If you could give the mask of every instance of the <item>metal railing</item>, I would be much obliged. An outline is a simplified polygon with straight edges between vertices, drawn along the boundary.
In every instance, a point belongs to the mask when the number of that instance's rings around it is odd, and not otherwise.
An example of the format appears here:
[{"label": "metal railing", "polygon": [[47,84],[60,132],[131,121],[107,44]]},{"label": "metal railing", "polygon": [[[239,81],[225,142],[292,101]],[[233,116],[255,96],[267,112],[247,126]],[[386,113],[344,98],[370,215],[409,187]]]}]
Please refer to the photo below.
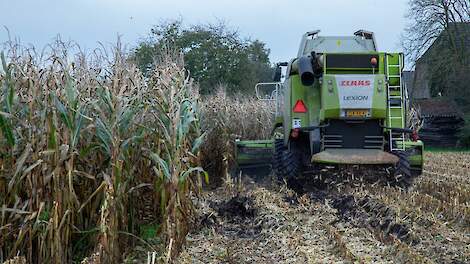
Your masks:
[{"label": "metal railing", "polygon": [[255,90],[257,99],[262,101],[273,102],[275,103],[275,110],[274,115],[278,116],[282,110],[283,104],[283,100],[284,96],[282,86],[284,85],[280,82],[269,82],[265,83],[259,83],[255,85]]}]

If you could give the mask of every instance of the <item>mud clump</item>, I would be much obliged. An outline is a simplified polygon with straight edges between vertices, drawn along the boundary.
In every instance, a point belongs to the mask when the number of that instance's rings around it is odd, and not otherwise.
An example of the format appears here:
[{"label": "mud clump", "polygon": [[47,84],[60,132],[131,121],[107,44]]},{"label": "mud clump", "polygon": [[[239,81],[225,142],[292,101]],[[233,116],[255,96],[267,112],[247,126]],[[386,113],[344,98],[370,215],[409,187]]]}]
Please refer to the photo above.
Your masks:
[{"label": "mud clump", "polygon": [[258,236],[262,230],[262,226],[256,223],[256,219],[257,211],[252,197],[238,194],[237,195],[228,200],[210,204],[210,207],[217,213],[217,218],[214,217],[208,218],[209,226],[214,227],[217,233],[222,234],[228,237],[247,238],[253,238]]},{"label": "mud clump", "polygon": [[357,203],[356,202],[354,196],[350,195],[344,195],[346,196],[341,196],[334,198],[333,197],[332,204],[333,208],[337,209],[341,219],[345,220],[350,221],[356,217],[360,212],[358,209]]},{"label": "mud clump", "polygon": [[[376,220],[369,221],[372,227],[378,228],[386,234],[394,236],[400,240],[410,242],[411,239],[410,230],[406,225],[400,224],[393,221],[396,217],[396,212],[392,209],[374,199],[367,196],[358,201],[359,206],[360,206],[367,212],[372,216],[376,216]],[[415,243],[417,241],[411,241]]]},{"label": "mud clump", "polygon": [[340,195],[340,196],[333,198],[331,204],[333,208],[337,209],[340,220],[350,223],[357,227],[370,228],[379,231],[388,236],[392,236],[403,242],[416,244],[418,242],[412,238],[410,230],[406,225],[395,222],[396,214],[394,210],[374,199],[368,196],[358,199],[352,195]]},{"label": "mud clump", "polygon": [[327,199],[333,195],[329,192],[325,190],[320,189],[316,189],[313,191],[308,193],[308,196],[312,201],[317,202],[324,203],[326,199]]},{"label": "mud clump", "polygon": [[248,196],[242,196],[238,194],[229,200],[223,203],[211,205],[217,211],[219,216],[230,218],[228,219],[235,218],[254,218],[256,214],[256,209],[252,198]]},{"label": "mud clump", "polygon": [[199,221],[200,225],[201,226],[205,227],[209,227],[214,226],[218,224],[218,220],[215,214],[211,213],[207,213],[201,216]]}]

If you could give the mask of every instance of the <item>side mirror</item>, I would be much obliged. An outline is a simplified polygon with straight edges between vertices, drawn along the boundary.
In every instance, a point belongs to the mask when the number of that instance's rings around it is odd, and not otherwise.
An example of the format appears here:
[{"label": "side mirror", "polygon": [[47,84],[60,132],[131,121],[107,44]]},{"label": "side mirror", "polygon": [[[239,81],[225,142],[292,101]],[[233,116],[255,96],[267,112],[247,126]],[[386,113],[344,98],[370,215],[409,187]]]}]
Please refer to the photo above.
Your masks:
[{"label": "side mirror", "polygon": [[282,73],[282,67],[287,67],[288,65],[288,63],[286,62],[280,62],[275,65],[275,69],[273,78],[273,82],[279,82],[281,81]]},{"label": "side mirror", "polygon": [[275,72],[274,70],[273,82],[280,82],[281,80],[282,74],[282,70],[281,66],[277,65],[276,64]]}]

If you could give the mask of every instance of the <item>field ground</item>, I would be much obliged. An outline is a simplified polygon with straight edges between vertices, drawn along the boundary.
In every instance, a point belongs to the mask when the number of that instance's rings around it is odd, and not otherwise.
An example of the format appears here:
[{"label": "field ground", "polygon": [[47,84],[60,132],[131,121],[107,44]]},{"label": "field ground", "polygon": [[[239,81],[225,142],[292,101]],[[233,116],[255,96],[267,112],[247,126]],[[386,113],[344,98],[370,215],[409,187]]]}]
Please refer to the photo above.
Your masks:
[{"label": "field ground", "polygon": [[395,188],[379,186],[348,186],[338,190],[316,190],[300,195],[278,184],[254,181],[245,176],[240,183],[231,188],[226,187],[207,192],[197,204],[199,213],[199,224],[189,236],[187,244],[177,262],[182,263],[456,263],[470,263],[470,153],[427,153],[424,174],[416,180],[411,189],[406,192]]}]

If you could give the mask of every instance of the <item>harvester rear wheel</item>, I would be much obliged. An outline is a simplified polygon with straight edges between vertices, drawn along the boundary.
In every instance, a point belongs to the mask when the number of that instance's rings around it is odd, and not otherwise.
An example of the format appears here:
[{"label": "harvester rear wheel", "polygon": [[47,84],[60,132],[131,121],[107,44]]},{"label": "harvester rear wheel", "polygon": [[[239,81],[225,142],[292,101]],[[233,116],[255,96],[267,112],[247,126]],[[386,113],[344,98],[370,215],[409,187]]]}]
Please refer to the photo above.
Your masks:
[{"label": "harvester rear wheel", "polygon": [[283,152],[287,149],[284,145],[284,140],[282,139],[275,139],[274,142],[274,151],[273,155],[272,168],[276,176],[279,178],[280,175],[282,175],[282,156]]},{"label": "harvester rear wheel", "polygon": [[408,188],[412,184],[413,180],[409,158],[409,156],[408,152],[404,151],[396,151],[392,153],[394,154],[399,158],[399,162],[396,164],[394,173],[394,177],[396,185],[397,185],[404,188]]},{"label": "harvester rear wheel", "polygon": [[291,148],[286,150],[285,150],[282,156],[283,172],[284,178],[288,179],[289,180],[295,180],[300,173],[302,168],[300,152],[299,154],[295,149]]},{"label": "harvester rear wheel", "polygon": [[284,144],[283,139],[276,139],[274,144],[273,165],[273,169],[278,180],[282,181],[285,180],[288,184],[295,183],[297,176],[300,175],[302,168],[302,162],[300,153],[296,150],[295,146],[291,146],[291,148],[287,148]]}]

